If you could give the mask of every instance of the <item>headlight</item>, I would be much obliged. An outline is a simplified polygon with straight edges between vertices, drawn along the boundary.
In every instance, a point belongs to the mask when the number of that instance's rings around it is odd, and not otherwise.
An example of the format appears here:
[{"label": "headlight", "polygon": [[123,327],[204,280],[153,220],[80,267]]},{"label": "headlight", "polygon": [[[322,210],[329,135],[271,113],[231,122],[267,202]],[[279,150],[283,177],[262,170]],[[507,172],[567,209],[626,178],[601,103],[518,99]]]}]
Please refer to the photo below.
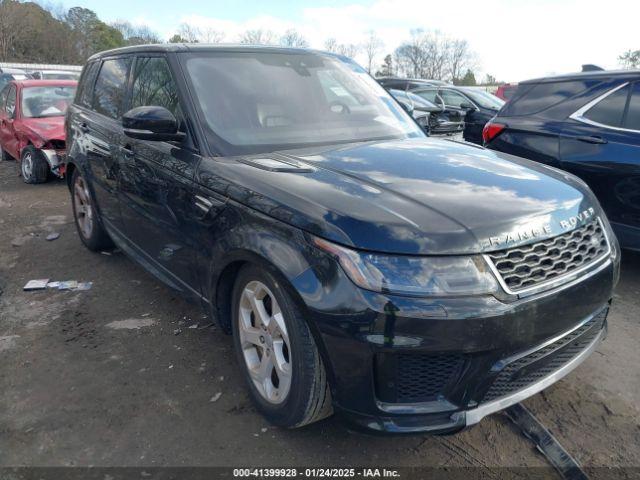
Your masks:
[{"label": "headlight", "polygon": [[365,289],[385,293],[392,293],[419,296],[449,296],[490,294],[498,291],[497,281],[481,256],[419,256],[389,255],[354,251],[319,238],[313,237],[316,246],[335,257],[351,280],[357,285]]}]

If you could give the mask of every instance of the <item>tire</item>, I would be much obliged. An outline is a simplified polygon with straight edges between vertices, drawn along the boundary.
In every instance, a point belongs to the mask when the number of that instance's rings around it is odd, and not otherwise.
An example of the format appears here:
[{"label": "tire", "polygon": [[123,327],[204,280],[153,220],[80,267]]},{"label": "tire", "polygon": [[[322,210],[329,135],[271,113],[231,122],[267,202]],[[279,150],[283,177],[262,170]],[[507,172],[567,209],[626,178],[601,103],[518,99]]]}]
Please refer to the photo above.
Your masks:
[{"label": "tire", "polygon": [[1,145],[0,146],[0,157],[2,161],[10,161],[14,160],[12,156],[4,149],[3,149]]},{"label": "tire", "polygon": [[24,182],[28,184],[37,184],[47,182],[49,171],[49,165],[43,153],[34,147],[30,145],[25,147],[22,153],[20,165],[20,171]]},{"label": "tire", "polygon": [[99,251],[113,247],[113,242],[103,227],[86,179],[83,177],[78,168],[73,171],[71,186],[72,209],[74,217],[74,221],[79,236],[83,244],[91,251]]},{"label": "tire", "polygon": [[[331,395],[324,366],[317,347],[309,328],[291,297],[275,276],[264,269],[254,265],[246,265],[238,273],[232,296],[232,324],[234,345],[240,367],[247,382],[252,400],[259,412],[272,424],[288,428],[297,428],[320,420],[333,414]],[[258,319],[267,319],[266,325]],[[256,302],[251,301],[252,295]]]}]

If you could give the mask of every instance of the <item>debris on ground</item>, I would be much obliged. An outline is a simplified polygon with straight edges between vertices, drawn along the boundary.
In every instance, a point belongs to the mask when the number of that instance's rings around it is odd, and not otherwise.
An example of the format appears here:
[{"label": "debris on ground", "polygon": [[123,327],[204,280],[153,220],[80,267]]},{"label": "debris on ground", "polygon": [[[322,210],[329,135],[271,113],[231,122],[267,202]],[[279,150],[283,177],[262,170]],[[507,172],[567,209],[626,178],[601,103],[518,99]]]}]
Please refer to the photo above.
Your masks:
[{"label": "debris on ground", "polygon": [[215,402],[220,399],[220,398],[222,394],[223,393],[219,392],[217,393],[211,397],[210,402]]},{"label": "debris on ground", "polygon": [[59,282],[58,289],[61,290],[73,290],[77,288],[78,286],[78,282],[74,280],[70,280],[72,281],[63,281]]},{"label": "debris on ground", "polygon": [[111,252],[105,251],[104,251],[99,252],[103,255],[107,256],[111,256],[112,254]]},{"label": "debris on ground", "polygon": [[196,329],[198,328],[198,324],[193,324],[188,327],[190,329]]},{"label": "debris on ground", "polygon": [[213,323],[209,323],[209,324],[201,326],[201,327],[198,328],[200,329],[205,329],[210,327],[214,327],[216,325]]},{"label": "debris on ground", "polygon": [[60,233],[56,232],[53,232],[49,234],[44,238],[48,241],[52,241],[57,239],[60,237]]},{"label": "debris on ground", "polygon": [[70,281],[51,281],[48,279],[37,279],[31,280],[23,287],[24,291],[40,290],[47,289],[69,290],[76,291],[85,291],[92,288],[93,282],[78,282],[74,280]]},{"label": "debris on ground", "polygon": [[75,290],[80,291],[85,291],[91,289],[93,282],[79,282],[76,287]]},{"label": "debris on ground", "polygon": [[148,318],[144,319],[139,319],[131,318],[133,319],[128,319],[113,321],[107,324],[106,323],[106,327],[118,330],[121,329],[139,329],[152,326],[156,324],[156,320]]},{"label": "debris on ground", "polygon": [[178,328],[174,330],[173,333],[173,334],[177,336],[178,335],[183,331],[179,328]]},{"label": "debris on ground", "polygon": [[15,247],[19,247],[24,245],[30,238],[33,238],[29,235],[23,235],[16,237],[11,241],[11,245]]},{"label": "debris on ground", "polygon": [[29,280],[27,283],[23,288],[24,291],[41,290],[46,289],[48,282],[49,284],[49,279],[36,279],[32,280]]}]

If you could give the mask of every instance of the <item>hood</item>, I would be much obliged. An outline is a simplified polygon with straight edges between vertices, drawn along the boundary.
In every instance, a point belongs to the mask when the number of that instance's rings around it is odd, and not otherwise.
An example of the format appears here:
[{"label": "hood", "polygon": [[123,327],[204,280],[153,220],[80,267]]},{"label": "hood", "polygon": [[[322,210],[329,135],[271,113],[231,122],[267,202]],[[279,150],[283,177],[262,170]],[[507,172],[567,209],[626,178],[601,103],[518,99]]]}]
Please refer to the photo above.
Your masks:
[{"label": "hood", "polygon": [[351,145],[342,148],[289,151],[278,154],[231,159],[202,161],[199,173],[200,182],[244,204],[317,235],[342,244],[372,251],[407,254],[454,254],[487,252],[530,242],[532,238],[546,238],[566,231],[568,225],[580,224],[601,212],[597,202],[584,183],[569,174],[526,160],[458,142],[427,138]]},{"label": "hood", "polygon": [[64,120],[65,120],[64,116],[57,116],[55,117],[31,118],[26,118],[22,120],[23,125],[33,133],[45,141],[52,140],[64,140],[65,138]]}]

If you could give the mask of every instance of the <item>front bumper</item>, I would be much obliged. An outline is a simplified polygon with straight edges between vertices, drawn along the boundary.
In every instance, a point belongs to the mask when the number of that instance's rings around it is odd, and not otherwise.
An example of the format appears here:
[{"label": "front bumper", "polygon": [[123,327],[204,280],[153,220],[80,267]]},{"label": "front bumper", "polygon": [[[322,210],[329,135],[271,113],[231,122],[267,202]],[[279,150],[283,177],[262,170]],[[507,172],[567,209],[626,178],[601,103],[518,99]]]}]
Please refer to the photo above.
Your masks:
[{"label": "front bumper", "polygon": [[46,149],[41,150],[45,157],[49,165],[51,172],[59,178],[63,178],[65,174],[66,168],[66,151],[62,150]]},{"label": "front bumper", "polygon": [[[618,261],[613,257],[604,266],[572,283],[522,299],[506,302],[490,296],[430,299],[385,295],[357,289],[340,270],[326,263],[327,271],[319,264],[293,282],[306,305],[331,382],[335,411],[357,426],[370,430],[397,433],[450,433],[479,422],[483,417],[517,403],[547,387],[573,370],[589,356],[605,335],[608,309],[619,268]],[[313,284],[317,275],[322,279],[320,288]]]}]

